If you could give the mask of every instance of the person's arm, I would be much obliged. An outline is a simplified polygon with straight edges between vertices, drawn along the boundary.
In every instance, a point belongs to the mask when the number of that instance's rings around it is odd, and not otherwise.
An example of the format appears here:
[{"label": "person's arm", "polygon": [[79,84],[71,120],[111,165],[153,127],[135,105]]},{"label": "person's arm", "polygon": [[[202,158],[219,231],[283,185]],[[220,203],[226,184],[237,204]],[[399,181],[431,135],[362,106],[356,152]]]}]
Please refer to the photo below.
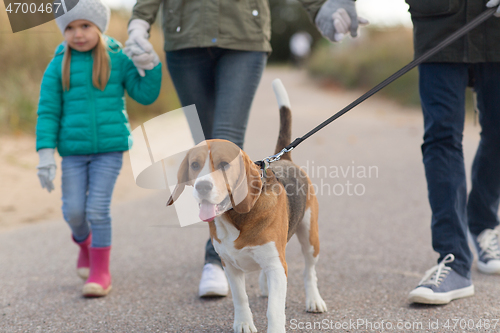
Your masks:
[{"label": "person's arm", "polygon": [[141,76],[138,72],[132,60],[123,54],[124,67],[123,65],[124,75],[123,84],[129,96],[139,103],[144,105],[148,105],[154,102],[159,95],[161,87],[162,77],[162,67],[158,57],[153,49],[153,52],[155,56],[152,64],[154,67],[149,70],[145,70],[145,76]]},{"label": "person's arm", "polygon": [[156,19],[159,8],[163,0],[138,0],[135,6],[134,5],[132,16],[129,22],[127,32],[128,30],[129,37],[125,44],[124,52],[134,63],[140,76],[145,76],[145,70],[149,70],[153,67],[154,57],[155,56],[153,47],[149,41],[149,34],[150,28]]},{"label": "person's arm", "polygon": [[62,110],[62,86],[60,73],[61,71],[61,62],[53,59],[47,68],[44,74],[41,85],[39,102],[37,114],[38,114],[36,129],[36,147],[39,157],[38,172],[37,172],[42,188],[46,188],[50,192],[54,189],[53,180],[55,178],[56,166],[54,155],[59,129]]},{"label": "person's arm", "polygon": [[37,114],[38,115],[36,129],[36,150],[38,151],[45,148],[55,148],[57,145],[57,138],[59,130],[60,121],[62,110],[62,93],[63,95],[61,79],[61,62],[54,58],[48,66],[43,76],[40,92]]},{"label": "person's arm", "polygon": [[314,24],[316,16],[318,12],[322,6],[327,0],[298,0],[306,11],[309,16],[310,19]]},{"label": "person's arm", "polygon": [[138,0],[136,4],[134,5],[133,9],[132,16],[129,23],[136,19],[140,19],[145,21],[151,26],[155,22],[160,5],[164,0]]}]

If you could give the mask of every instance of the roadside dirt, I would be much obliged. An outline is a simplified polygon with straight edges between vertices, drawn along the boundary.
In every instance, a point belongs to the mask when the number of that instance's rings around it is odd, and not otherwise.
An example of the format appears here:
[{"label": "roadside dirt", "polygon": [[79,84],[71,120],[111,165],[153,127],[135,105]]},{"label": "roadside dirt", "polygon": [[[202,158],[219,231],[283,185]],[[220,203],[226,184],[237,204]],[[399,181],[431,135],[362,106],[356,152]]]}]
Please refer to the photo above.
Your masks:
[{"label": "roadside dirt", "polygon": [[[0,136],[0,231],[22,225],[45,220],[62,219],[61,204],[61,174],[60,165],[61,159],[56,153],[56,161],[58,165],[56,177],[54,182],[55,190],[50,193],[41,188],[37,175],[38,156],[35,147],[35,138],[27,135],[17,136]],[[125,153],[123,167],[115,188],[113,199],[113,204],[129,201],[151,195],[153,191],[140,188],[135,184],[129,160],[128,153]]]}]

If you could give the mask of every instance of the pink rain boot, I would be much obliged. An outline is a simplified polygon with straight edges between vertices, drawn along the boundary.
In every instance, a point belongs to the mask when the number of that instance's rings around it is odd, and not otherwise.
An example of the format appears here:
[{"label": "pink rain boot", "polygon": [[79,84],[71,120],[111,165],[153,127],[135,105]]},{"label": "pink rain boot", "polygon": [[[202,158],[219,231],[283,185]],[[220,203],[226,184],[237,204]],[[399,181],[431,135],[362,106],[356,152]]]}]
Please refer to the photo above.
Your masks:
[{"label": "pink rain boot", "polygon": [[89,273],[90,262],[89,257],[89,249],[91,242],[91,235],[90,233],[86,240],[81,242],[77,242],[72,235],[73,240],[80,248],[80,250],[77,261],[77,267],[76,271],[78,276],[84,280],[88,279]]},{"label": "pink rain boot", "polygon": [[111,289],[111,276],[109,270],[110,254],[111,246],[107,247],[97,248],[89,247],[90,261],[90,272],[89,277],[84,286],[82,292],[84,297],[99,297],[106,296]]}]

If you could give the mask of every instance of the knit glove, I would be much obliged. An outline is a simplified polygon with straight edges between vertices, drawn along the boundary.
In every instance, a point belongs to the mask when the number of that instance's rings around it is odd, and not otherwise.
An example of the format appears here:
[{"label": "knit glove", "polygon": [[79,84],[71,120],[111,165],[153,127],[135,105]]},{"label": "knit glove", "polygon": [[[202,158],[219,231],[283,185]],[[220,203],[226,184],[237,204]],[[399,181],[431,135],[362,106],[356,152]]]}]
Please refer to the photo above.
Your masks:
[{"label": "knit glove", "polygon": [[[369,23],[367,20],[357,16],[354,0],[327,0],[320,9],[316,17],[315,22],[318,29],[322,34],[325,37],[334,42],[338,42],[342,40],[348,32],[352,37],[356,37],[359,24],[365,25]],[[495,2],[500,0],[491,0]]]},{"label": "knit glove", "polygon": [[154,50],[152,44],[148,41],[149,35],[148,30],[150,29],[150,25],[146,21],[139,19],[135,19],[130,22],[128,29],[129,37],[125,44],[124,53],[130,58],[131,58],[139,73],[143,78],[145,75],[145,70],[151,70],[158,65],[160,61],[158,56]]},{"label": "knit glove", "polygon": [[48,148],[38,150],[39,160],[39,164],[37,167],[38,171],[37,174],[39,178],[42,188],[46,188],[49,193],[54,189],[53,181],[55,177],[56,169],[56,164],[54,156],[55,149]]},{"label": "knit glove", "polygon": [[489,8],[498,7],[496,13],[494,14],[496,17],[500,17],[500,9],[499,4],[500,6],[500,0],[491,0],[485,5]]}]

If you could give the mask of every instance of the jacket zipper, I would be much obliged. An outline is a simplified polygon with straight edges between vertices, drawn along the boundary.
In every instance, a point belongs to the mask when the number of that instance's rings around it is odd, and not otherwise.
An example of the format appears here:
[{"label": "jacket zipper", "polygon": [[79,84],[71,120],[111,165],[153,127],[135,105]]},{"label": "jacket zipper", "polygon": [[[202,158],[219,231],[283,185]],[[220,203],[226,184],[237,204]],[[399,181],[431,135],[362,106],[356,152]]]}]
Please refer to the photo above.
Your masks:
[{"label": "jacket zipper", "polygon": [[90,70],[88,75],[87,85],[90,98],[89,105],[90,117],[92,129],[91,128],[92,136],[92,152],[93,154],[97,153],[97,133],[96,114],[94,97],[94,93],[92,81],[92,69],[93,65],[92,60],[92,55],[90,51],[87,55],[87,62],[90,63]]}]

